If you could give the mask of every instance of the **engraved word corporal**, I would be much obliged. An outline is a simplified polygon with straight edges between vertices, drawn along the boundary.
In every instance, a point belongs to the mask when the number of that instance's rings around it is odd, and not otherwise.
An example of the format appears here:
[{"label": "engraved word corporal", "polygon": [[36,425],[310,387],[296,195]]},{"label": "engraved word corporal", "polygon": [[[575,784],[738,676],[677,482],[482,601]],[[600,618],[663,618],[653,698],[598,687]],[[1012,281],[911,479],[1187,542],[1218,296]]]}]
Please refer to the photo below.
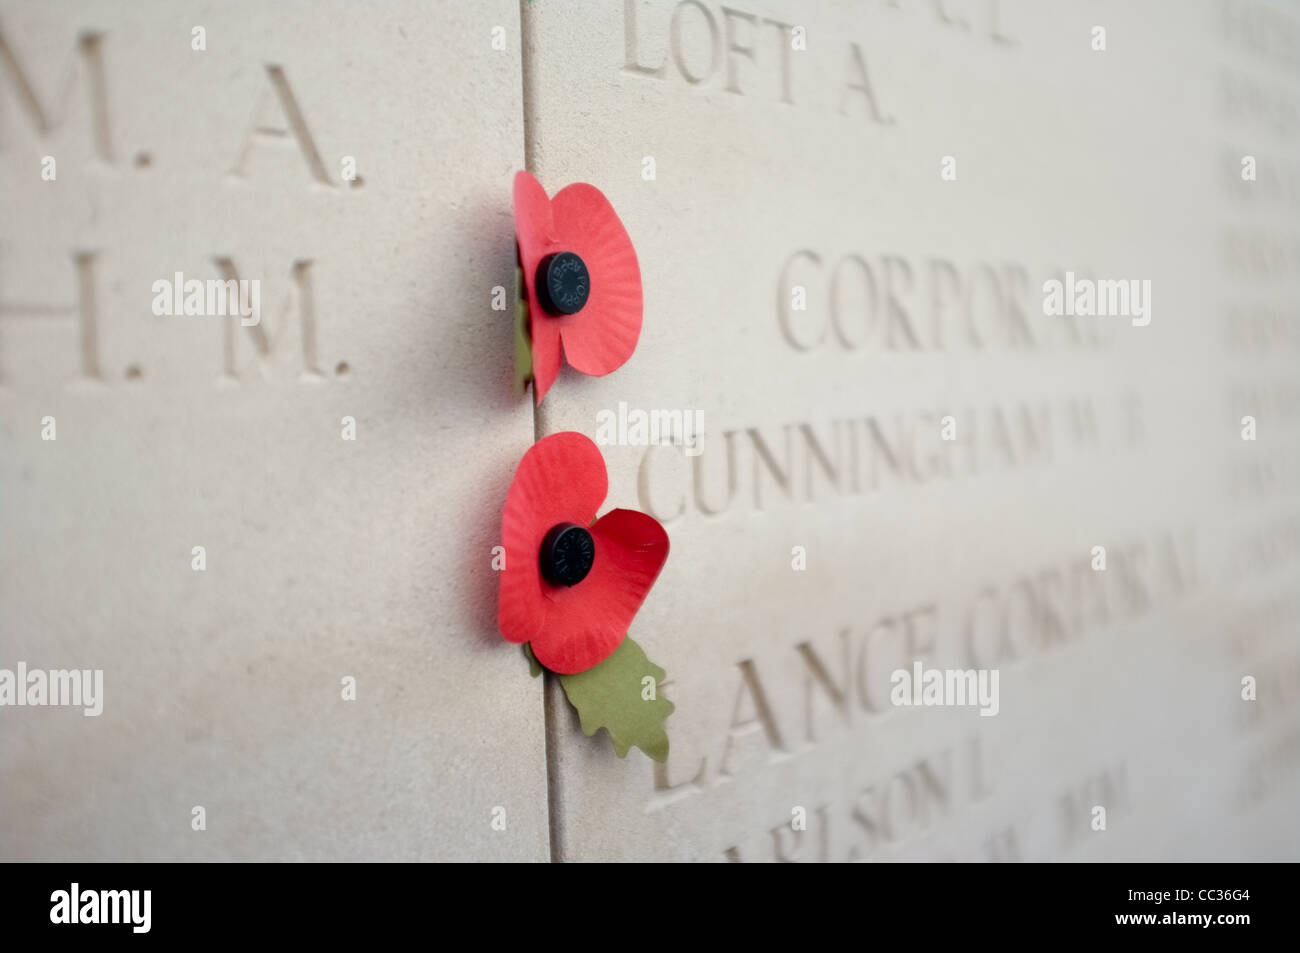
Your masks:
[{"label": "engraved word corporal", "polygon": [[979,706],[981,716],[997,716],[999,709],[999,669],[924,669],[921,660],[913,662],[913,672],[898,668],[891,675],[890,702],[896,706],[943,706],[950,707]]},{"label": "engraved word corporal", "polygon": [[1042,285],[1044,294],[1043,313],[1049,316],[1131,316],[1133,326],[1146,327],[1151,321],[1151,280],[1095,280],[1084,278],[1076,279],[1073,272],[1067,270],[1064,283],[1055,279],[1048,280]]},{"label": "engraved word corporal", "polygon": [[698,456],[703,451],[699,445],[703,430],[703,415],[701,410],[629,410],[626,401],[619,401],[618,410],[602,409],[596,413],[596,443],[603,446],[613,445],[632,446],[680,445],[687,456]]},{"label": "engraved word corporal", "polygon": [[260,324],[260,279],[209,279],[205,281],[194,279],[185,280],[182,272],[176,272],[173,279],[159,279],[152,284],[154,296],[152,307],[154,315],[227,316],[239,315],[241,325],[247,327]]}]

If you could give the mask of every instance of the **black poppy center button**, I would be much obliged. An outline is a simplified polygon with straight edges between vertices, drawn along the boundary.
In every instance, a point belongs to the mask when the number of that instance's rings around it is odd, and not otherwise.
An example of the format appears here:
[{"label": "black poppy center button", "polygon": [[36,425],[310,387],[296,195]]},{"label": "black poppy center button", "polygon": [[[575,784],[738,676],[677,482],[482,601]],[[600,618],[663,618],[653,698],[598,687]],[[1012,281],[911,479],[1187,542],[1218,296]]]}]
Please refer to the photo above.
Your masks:
[{"label": "black poppy center button", "polygon": [[542,575],[554,585],[573,586],[585,579],[590,571],[594,561],[595,550],[593,537],[587,529],[575,523],[560,523],[553,527],[544,538],[539,555]]},{"label": "black poppy center button", "polygon": [[565,315],[577,313],[586,305],[591,289],[591,282],[588,269],[583,259],[573,252],[560,252],[545,256],[539,264],[536,279],[536,285],[539,299],[545,310],[553,315]]}]

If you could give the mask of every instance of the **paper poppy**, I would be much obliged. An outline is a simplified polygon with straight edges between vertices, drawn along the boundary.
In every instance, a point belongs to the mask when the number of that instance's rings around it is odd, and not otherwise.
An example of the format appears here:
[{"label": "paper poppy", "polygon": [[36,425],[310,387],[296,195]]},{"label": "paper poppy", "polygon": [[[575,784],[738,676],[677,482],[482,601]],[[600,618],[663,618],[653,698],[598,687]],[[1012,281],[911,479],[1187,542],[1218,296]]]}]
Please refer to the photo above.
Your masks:
[{"label": "paper poppy", "polygon": [[502,521],[502,537],[506,558],[500,581],[499,624],[503,637],[512,642],[529,644],[536,661],[555,672],[569,675],[589,670],[607,659],[619,646],[666,560],[669,542],[665,529],[652,517],[634,510],[616,509],[595,520],[596,512],[608,493],[607,473],[600,451],[589,438],[573,431],[549,435],[533,445],[521,460],[508,493]]},{"label": "paper poppy", "polygon": [[608,374],[626,362],[636,347],[642,321],[642,290],[638,258],[625,228],[602,191],[587,183],[571,183],[549,200],[541,184],[529,172],[519,171],[514,180],[514,198],[516,234],[528,305],[535,401],[539,404],[559,373],[562,347],[566,361],[581,373],[597,376]]}]

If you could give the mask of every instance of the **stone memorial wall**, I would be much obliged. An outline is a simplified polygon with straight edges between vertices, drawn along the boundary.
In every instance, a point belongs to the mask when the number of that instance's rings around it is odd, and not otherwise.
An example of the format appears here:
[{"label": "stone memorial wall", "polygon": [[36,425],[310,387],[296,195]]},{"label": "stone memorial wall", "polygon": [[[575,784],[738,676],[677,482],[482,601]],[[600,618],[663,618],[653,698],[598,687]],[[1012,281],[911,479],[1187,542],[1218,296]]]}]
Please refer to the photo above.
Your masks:
[{"label": "stone memorial wall", "polygon": [[[93,703],[0,706],[0,860],[1296,860],[1300,855],[1300,247],[1300,20],[1294,7],[1257,0],[1044,4],[1021,0],[482,2],[5,2],[0,4],[0,669],[102,671]],[[662,764],[584,734],[555,677],[532,679],[519,649],[498,637],[495,550],[513,468],[535,440],[565,430],[593,437],[610,468],[607,507],[637,508],[664,523],[672,553],[629,632],[666,671],[671,756]],[[645,296],[635,356],[605,378],[565,370],[539,407],[513,388],[514,178],[527,167],[550,193],[586,181],[605,192],[635,244]],[[187,281],[238,288],[241,299],[187,309]],[[931,672],[971,688],[961,703],[923,690]]]}]

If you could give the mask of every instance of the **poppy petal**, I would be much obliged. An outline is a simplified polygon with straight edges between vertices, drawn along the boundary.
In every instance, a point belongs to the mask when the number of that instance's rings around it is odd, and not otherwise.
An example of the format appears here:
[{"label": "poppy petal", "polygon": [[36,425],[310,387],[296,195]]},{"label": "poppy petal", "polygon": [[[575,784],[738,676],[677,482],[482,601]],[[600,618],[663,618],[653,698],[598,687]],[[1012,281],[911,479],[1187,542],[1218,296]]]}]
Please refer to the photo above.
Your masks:
[{"label": "poppy petal", "polygon": [[579,585],[555,593],[554,610],[547,618],[544,629],[532,640],[531,649],[540,663],[559,674],[573,674],[588,670],[608,658],[620,644],[664,564],[669,550],[668,534],[654,518],[635,510],[615,509],[601,518],[591,527],[596,553],[591,572]]},{"label": "poppy petal", "polygon": [[517,237],[520,241],[521,250],[525,245],[535,250],[538,261],[546,252],[546,247],[555,243],[556,239],[551,203],[544,189],[535,177],[525,171],[518,171],[514,179],[513,198]]},{"label": "poppy petal", "polygon": [[604,461],[597,446],[582,433],[564,432],[547,436],[533,445],[521,460],[509,489],[502,521],[502,539],[507,563],[501,572],[498,620],[503,637],[512,642],[528,642],[549,630],[557,589],[542,580],[538,559],[541,544],[547,532],[559,522],[590,523],[608,491],[608,482]]},{"label": "poppy petal", "polygon": [[534,290],[530,286],[529,320],[533,366],[532,370],[535,404],[539,404],[558,376],[561,364],[561,331],[558,321],[542,311]]},{"label": "poppy petal", "polygon": [[642,324],[643,296],[638,260],[629,235],[609,201],[600,190],[586,183],[573,183],[557,193],[550,205],[554,234],[560,246],[581,256],[591,276],[591,290],[586,304],[580,312],[557,320],[565,358],[577,371],[597,377],[610,373],[626,362],[635,349]]},{"label": "poppy petal", "polygon": [[516,234],[521,268],[528,302],[535,402],[539,404],[559,373],[561,358],[559,328],[542,309],[534,286],[537,268],[542,258],[558,248],[551,201],[537,179],[526,171],[519,171],[514,178],[514,205]]}]

